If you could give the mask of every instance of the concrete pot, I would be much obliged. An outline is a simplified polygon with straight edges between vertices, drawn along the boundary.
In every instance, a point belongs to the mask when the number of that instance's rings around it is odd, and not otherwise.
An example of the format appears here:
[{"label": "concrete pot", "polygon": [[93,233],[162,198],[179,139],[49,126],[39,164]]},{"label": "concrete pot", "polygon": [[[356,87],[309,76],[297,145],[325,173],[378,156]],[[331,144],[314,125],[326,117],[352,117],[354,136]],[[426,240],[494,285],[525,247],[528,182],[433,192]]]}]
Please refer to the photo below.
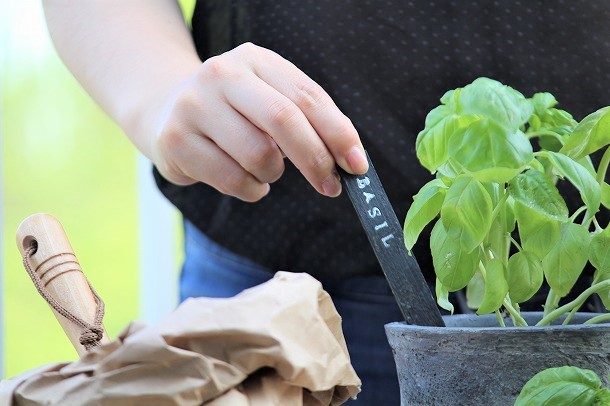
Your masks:
[{"label": "concrete pot", "polygon": [[[403,322],[394,322],[385,326],[387,336],[394,355],[399,379],[402,405],[512,405],[524,384],[535,374],[547,368],[568,365],[594,370],[606,384],[606,378],[610,372],[610,324],[594,325],[578,325],[596,314],[579,313],[573,319],[571,325],[564,326],[558,325],[543,327],[500,327],[494,314],[481,316],[473,315],[444,316],[446,327],[427,327],[407,325]],[[530,326],[541,320],[542,312],[525,312],[524,317]]]}]

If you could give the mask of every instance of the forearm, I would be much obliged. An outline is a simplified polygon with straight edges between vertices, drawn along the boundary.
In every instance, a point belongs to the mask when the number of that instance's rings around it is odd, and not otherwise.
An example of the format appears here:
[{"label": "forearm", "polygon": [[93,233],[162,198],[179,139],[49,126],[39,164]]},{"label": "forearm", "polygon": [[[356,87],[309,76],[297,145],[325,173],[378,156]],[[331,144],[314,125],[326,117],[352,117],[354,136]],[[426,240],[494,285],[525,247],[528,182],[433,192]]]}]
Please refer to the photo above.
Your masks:
[{"label": "forearm", "polygon": [[192,75],[201,63],[197,55],[189,32],[185,25],[179,8],[174,0],[80,0],[75,2],[66,0],[44,0],[43,4],[50,33],[58,53],[76,78],[105,111],[122,127],[137,147],[147,156],[151,157],[149,134],[153,123],[142,123],[140,118],[146,116],[142,110],[159,107],[151,105],[151,101],[163,102],[176,85]]},{"label": "forearm", "polygon": [[175,0],[43,0],[50,32],[59,53],[70,70],[97,102],[113,117],[139,149],[154,162],[162,175],[171,182],[181,185],[203,182],[224,193],[252,203],[261,199],[270,191],[270,184],[280,179],[285,167],[283,156],[290,160],[319,193],[333,197],[341,192],[337,165],[352,173],[365,173],[368,166],[358,134],[354,126],[322,88],[297,67],[273,51],[249,43],[243,44],[201,63]]}]

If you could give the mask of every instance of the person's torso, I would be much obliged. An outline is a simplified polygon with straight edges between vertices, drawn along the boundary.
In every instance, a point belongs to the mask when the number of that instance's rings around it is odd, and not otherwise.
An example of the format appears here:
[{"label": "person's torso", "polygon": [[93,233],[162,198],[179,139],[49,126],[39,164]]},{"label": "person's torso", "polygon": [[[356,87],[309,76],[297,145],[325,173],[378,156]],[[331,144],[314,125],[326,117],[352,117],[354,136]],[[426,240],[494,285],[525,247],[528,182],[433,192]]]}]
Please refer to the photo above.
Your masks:
[{"label": "person's torso", "polygon": [[[610,2],[577,0],[571,1],[418,1],[209,0],[198,2],[193,19],[193,36],[202,59],[219,54],[247,41],[272,50],[292,62],[323,87],[355,125],[377,169],[400,220],[404,217],[413,196],[431,176],[417,161],[414,148],[416,135],[423,127],[425,114],[439,104],[439,99],[447,90],[466,85],[479,76],[491,77],[515,88],[528,97],[539,91],[550,91],[560,101],[560,107],[573,113],[577,119],[610,103],[606,85],[610,78]],[[249,204],[224,196],[206,186],[176,187],[161,181],[162,189],[187,217],[219,243],[274,270],[307,271],[319,277],[352,275],[378,272],[375,259],[346,195],[334,200],[320,196],[304,180],[295,168],[288,164],[285,176],[272,187],[270,195],[257,204]],[[425,238],[416,247],[416,255],[431,278],[431,263]]]}]

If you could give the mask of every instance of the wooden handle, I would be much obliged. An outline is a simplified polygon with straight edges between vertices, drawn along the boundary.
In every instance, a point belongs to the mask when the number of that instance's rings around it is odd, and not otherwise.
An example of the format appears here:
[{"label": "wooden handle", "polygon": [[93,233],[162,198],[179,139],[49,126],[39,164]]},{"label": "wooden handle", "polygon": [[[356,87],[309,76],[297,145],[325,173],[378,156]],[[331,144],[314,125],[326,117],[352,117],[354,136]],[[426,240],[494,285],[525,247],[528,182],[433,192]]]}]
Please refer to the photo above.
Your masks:
[{"label": "wooden handle", "polygon": [[[41,284],[58,303],[74,315],[90,324],[94,323],[97,306],[95,297],[75,255],[67,237],[60,223],[53,217],[47,214],[35,214],[25,219],[17,229],[17,245],[23,257],[28,248],[33,244],[37,246],[35,253],[28,259],[31,268],[40,280]],[[52,308],[54,314],[79,355],[80,357],[88,351],[79,341],[83,328],[60,314]],[[103,327],[103,337],[99,344],[109,342],[108,334]]]}]

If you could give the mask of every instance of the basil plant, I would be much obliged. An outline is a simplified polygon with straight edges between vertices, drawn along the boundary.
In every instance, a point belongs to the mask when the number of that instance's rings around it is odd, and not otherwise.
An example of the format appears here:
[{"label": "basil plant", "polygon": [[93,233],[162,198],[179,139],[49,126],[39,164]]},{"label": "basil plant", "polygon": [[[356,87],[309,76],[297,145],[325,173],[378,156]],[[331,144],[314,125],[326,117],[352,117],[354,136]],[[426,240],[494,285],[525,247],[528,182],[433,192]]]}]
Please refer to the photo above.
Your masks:
[{"label": "basil plant", "polygon": [[[425,226],[436,219],[430,238],[430,243],[436,276],[436,290],[439,306],[453,312],[447,293],[465,288],[468,304],[480,314],[496,312],[499,322],[503,325],[502,312],[507,311],[517,326],[527,325],[519,310],[519,304],[528,300],[539,290],[545,279],[551,288],[544,307],[544,317],[537,325],[546,325],[567,313],[566,324],[592,293],[600,295],[605,307],[610,310],[610,227],[602,228],[596,217],[601,209],[610,208],[610,187],[604,180],[610,158],[610,150],[606,149],[598,167],[594,165],[589,155],[610,145],[610,107],[603,108],[587,116],[578,124],[568,112],[556,108],[557,101],[550,93],[538,93],[528,99],[512,88],[487,78],[479,78],[467,86],[447,92],[441,99],[441,104],[427,114],[424,130],[419,133],[416,142],[417,156],[421,164],[437,176],[418,191],[407,214],[404,227],[405,245],[411,250]],[[596,269],[592,286],[570,303],[559,306],[560,300],[569,293],[589,261]],[[556,185],[561,181],[570,182],[580,196],[581,206],[571,214]],[[603,316],[589,322],[599,322],[610,318]]]}]

